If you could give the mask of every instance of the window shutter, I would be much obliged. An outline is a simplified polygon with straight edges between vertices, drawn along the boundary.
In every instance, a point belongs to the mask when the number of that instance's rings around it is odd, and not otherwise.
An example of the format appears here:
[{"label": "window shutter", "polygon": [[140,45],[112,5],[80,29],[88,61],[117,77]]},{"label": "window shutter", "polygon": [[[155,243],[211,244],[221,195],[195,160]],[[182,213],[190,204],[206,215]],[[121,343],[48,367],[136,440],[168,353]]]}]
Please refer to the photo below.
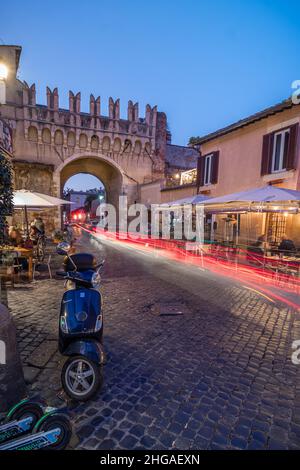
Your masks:
[{"label": "window shutter", "polygon": [[204,172],[205,160],[205,156],[199,156],[197,162],[197,193],[199,189],[199,187],[204,185]]},{"label": "window shutter", "polygon": [[271,173],[272,152],[273,150],[274,135],[272,132],[271,134],[267,134],[263,136],[262,154],[261,165],[261,175],[266,175],[270,173]]},{"label": "window shutter", "polygon": [[212,184],[216,184],[218,181],[219,160],[219,151],[215,151],[217,152],[214,152],[212,162],[211,182]]},{"label": "window shutter", "polygon": [[298,137],[298,130],[299,126],[298,123],[290,127],[290,132],[287,151],[287,155],[285,157],[286,160],[284,165],[287,170],[295,169],[296,167],[296,160]]}]

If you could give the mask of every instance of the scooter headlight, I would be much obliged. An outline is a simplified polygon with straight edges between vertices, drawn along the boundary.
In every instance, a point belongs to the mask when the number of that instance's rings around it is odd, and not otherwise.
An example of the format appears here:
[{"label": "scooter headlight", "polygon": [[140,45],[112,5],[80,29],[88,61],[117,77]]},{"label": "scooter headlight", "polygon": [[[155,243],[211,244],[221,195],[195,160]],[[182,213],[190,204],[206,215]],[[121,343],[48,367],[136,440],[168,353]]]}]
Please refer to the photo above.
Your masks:
[{"label": "scooter headlight", "polygon": [[91,280],[91,285],[92,283],[93,288],[97,288],[100,287],[101,281],[101,277],[99,273],[97,272],[95,273],[94,273]]},{"label": "scooter headlight", "polygon": [[60,319],[60,327],[63,333],[68,333],[68,327],[66,319],[64,316],[61,316]]}]

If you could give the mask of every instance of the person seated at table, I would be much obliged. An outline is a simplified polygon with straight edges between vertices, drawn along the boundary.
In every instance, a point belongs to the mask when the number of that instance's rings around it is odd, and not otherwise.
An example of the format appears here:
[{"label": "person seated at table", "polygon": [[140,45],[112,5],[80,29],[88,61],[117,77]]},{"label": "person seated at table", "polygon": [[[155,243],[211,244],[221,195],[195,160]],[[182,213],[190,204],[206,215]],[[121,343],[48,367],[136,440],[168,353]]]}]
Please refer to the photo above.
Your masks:
[{"label": "person seated at table", "polygon": [[267,238],[265,234],[261,234],[258,238],[252,245],[248,246],[247,251],[247,258],[248,262],[252,265],[258,266],[262,266],[263,264],[263,258],[268,250],[270,249],[270,246],[268,242],[267,243]]},{"label": "person seated at table", "polygon": [[284,234],[281,239],[281,241],[278,247],[278,251],[283,253],[289,254],[293,252],[296,252],[296,248],[294,242],[290,239],[288,238],[286,234]]},{"label": "person seated at table", "polygon": [[9,241],[11,245],[16,246],[20,246],[22,243],[22,235],[20,231],[14,226],[10,226],[8,232]]},{"label": "person seated at table", "polygon": [[267,243],[267,238],[265,234],[263,234],[259,236],[257,240],[251,247],[251,251],[253,251],[259,254],[264,255],[265,251],[267,251],[270,247],[268,241]]},{"label": "person seated at table", "polygon": [[29,235],[31,240],[36,241],[39,236],[41,236],[45,235],[45,228],[44,223],[41,217],[37,217],[31,222],[30,227],[30,231]]},{"label": "person seated at table", "polygon": [[45,235],[45,226],[42,218],[40,217],[36,217],[34,220],[34,224],[38,231],[40,235]]},{"label": "person seated at table", "polygon": [[31,222],[29,230],[29,237],[31,241],[35,244],[37,243],[38,235],[39,237],[39,232],[36,226],[35,225],[34,221],[32,222]]}]

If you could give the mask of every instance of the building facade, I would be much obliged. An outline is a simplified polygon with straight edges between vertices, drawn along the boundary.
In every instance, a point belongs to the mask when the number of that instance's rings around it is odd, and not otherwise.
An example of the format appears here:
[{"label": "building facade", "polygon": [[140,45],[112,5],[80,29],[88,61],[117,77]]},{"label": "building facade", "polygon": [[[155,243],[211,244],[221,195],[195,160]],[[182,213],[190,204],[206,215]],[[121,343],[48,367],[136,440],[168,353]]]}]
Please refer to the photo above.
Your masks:
[{"label": "building facade", "polygon": [[256,114],[216,132],[198,139],[197,145],[201,153],[198,163],[198,191],[213,197],[236,191],[240,191],[262,186],[266,184],[274,184],[292,189],[300,189],[299,141],[298,134],[300,115],[300,107],[293,104],[291,100],[287,100],[262,112]]},{"label": "building facade", "polygon": [[[215,197],[240,191],[257,188],[270,184],[300,191],[300,159],[299,136],[300,106],[295,104],[290,99],[224,128],[205,136],[192,139],[200,153],[197,166],[192,172],[186,172],[186,176],[193,180],[186,182],[183,178],[178,188],[171,193],[167,193],[169,200],[175,199],[200,193],[209,197]],[[276,243],[285,232],[300,245],[300,217],[289,214],[271,214],[262,216],[254,213],[239,217],[238,223],[239,241],[246,243],[252,241],[262,234],[267,234],[272,242]],[[224,234],[228,229],[228,217],[224,215],[207,216],[206,236],[222,240],[226,238]],[[237,223],[236,217],[232,217],[232,229]],[[236,230],[230,230],[233,234]]]}]

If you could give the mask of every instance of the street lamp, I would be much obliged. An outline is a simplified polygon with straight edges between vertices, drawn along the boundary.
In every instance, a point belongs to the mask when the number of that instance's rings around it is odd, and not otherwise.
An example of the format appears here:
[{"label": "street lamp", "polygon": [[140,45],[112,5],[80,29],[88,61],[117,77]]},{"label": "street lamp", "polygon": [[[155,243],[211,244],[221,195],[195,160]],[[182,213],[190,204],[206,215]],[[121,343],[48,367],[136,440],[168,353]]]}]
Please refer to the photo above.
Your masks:
[{"label": "street lamp", "polygon": [[0,78],[1,80],[5,80],[7,78],[8,74],[8,70],[6,65],[2,63],[0,63]]},{"label": "street lamp", "polygon": [[2,63],[0,63],[0,105],[6,103],[6,81],[8,74],[8,69],[6,65]]}]

